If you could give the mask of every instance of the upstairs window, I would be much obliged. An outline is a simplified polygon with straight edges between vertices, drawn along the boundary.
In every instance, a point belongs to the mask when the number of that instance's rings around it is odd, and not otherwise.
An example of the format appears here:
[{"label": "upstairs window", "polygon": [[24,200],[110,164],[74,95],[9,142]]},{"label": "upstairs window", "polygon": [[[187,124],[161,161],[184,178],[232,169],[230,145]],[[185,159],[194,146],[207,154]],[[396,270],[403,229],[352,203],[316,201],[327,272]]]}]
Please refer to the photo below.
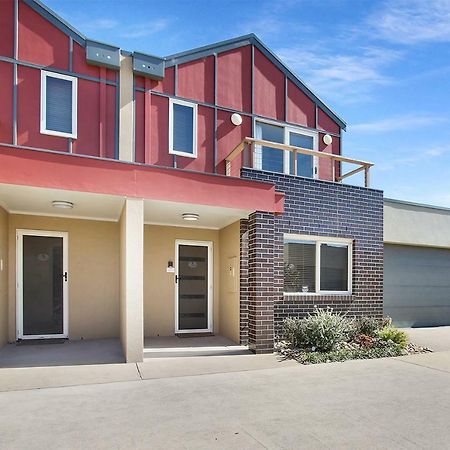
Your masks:
[{"label": "upstairs window", "polygon": [[[316,158],[310,155],[297,153],[297,161],[294,160],[294,152],[286,151],[267,146],[255,145],[254,160],[254,168],[272,172],[291,174],[295,174],[295,165],[297,169],[297,175],[305,177],[314,178],[317,173],[317,163]],[[258,139],[298,147],[309,150],[317,150],[317,133],[311,131],[289,126],[283,126],[259,120],[255,121],[255,138]]]},{"label": "upstairs window", "polygon": [[195,104],[179,100],[170,99],[169,112],[169,153],[172,154],[193,158],[197,158],[197,105]]},{"label": "upstairs window", "polygon": [[73,138],[77,138],[77,78],[46,71],[41,71],[41,114],[40,129],[41,133],[57,136]]},{"label": "upstairs window", "polygon": [[307,294],[313,293],[326,294],[351,294],[352,244],[350,240],[333,238],[314,238],[307,236],[285,235],[284,246],[284,293]]}]

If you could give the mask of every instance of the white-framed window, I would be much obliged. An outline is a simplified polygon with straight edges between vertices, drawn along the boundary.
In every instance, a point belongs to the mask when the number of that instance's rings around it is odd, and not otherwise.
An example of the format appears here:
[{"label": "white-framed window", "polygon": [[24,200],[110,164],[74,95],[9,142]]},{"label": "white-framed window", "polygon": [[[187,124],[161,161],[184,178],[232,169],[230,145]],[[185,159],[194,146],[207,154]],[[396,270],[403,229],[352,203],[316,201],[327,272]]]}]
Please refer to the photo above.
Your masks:
[{"label": "white-framed window", "polygon": [[[313,131],[289,125],[285,125],[271,121],[259,119],[255,119],[254,127],[255,131],[255,138],[278,143],[290,145],[303,148],[310,150],[318,150],[318,134]],[[293,152],[280,150],[267,146],[255,145],[253,159],[255,169],[288,174],[294,174],[294,156]],[[318,163],[317,158],[313,156],[297,153],[297,175],[312,178],[316,178],[318,171]]]},{"label": "white-framed window", "polygon": [[296,294],[300,295],[315,294],[351,294],[352,286],[352,240],[340,238],[316,237],[306,235],[284,234],[284,293],[289,295]]},{"label": "white-framed window", "polygon": [[72,138],[77,138],[77,78],[70,76],[42,70],[41,73],[41,107],[40,132],[44,134]]},{"label": "white-framed window", "polygon": [[169,102],[169,153],[186,157],[195,158],[197,157],[197,104],[171,98]]}]

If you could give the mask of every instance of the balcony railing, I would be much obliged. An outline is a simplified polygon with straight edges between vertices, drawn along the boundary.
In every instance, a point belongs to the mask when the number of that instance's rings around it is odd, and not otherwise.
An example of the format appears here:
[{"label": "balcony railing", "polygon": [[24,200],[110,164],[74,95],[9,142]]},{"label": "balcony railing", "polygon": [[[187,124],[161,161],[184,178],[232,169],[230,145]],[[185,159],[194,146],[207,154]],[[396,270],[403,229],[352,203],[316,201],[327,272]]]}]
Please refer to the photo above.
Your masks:
[{"label": "balcony railing", "polygon": [[[341,182],[345,179],[360,172],[364,172],[364,183],[365,187],[370,187],[370,169],[373,165],[373,163],[337,155],[279,143],[247,137],[235,147],[225,159],[226,163],[226,175],[231,176],[240,176],[239,170],[242,166],[251,167],[255,167],[254,162],[255,146],[286,151],[293,153],[293,175],[298,175],[298,161],[297,154],[302,154],[311,156],[330,161],[331,176],[331,180],[335,182]],[[358,167],[343,174],[340,173],[340,168],[338,163],[350,163]],[[238,166],[233,167],[233,163],[240,155],[241,157]]]}]

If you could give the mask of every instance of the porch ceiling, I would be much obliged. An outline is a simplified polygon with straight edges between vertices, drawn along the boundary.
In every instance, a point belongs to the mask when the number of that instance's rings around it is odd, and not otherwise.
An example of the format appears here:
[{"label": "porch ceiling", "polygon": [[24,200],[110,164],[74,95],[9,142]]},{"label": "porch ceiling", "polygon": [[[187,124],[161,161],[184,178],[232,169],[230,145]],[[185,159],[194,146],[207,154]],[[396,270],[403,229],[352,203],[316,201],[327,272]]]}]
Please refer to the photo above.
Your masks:
[{"label": "porch ceiling", "polygon": [[[89,219],[115,221],[119,219],[124,203],[124,198],[117,196],[65,190],[40,188],[28,186],[23,186],[4,184],[0,184],[0,203],[10,214],[26,214]],[[73,202],[74,209],[62,209],[53,207],[52,202],[56,200]]]},{"label": "porch ceiling", "polygon": [[[155,224],[175,226],[180,226],[192,228],[201,228],[220,229],[229,225],[242,218],[246,218],[252,211],[243,209],[227,208],[193,204],[160,201],[148,200],[144,200],[144,220],[146,224]],[[182,213],[191,213],[198,214],[199,218],[197,221],[187,221],[182,218]]]}]

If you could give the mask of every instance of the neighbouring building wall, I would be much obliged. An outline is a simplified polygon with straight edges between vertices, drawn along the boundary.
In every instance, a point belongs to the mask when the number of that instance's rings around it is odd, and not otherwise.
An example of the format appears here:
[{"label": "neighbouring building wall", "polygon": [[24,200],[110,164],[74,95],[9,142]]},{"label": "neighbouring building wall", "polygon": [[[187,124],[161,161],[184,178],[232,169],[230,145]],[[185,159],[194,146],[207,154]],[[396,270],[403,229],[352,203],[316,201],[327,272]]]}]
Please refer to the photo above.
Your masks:
[{"label": "neighbouring building wall", "polygon": [[385,199],[384,204],[384,241],[388,243],[406,245],[439,247],[450,248],[450,209],[428,206],[393,200]]},{"label": "neighbouring building wall", "polygon": [[9,223],[9,340],[13,342],[16,338],[15,316],[16,306],[15,282],[16,278],[16,229],[24,229],[59,231],[68,232],[69,271],[69,339],[93,339],[119,337],[119,227],[117,223],[109,222],[11,214]]},{"label": "neighbouring building wall", "polygon": [[215,230],[151,225],[144,225],[144,336],[174,336],[175,328],[175,290],[174,273],[167,273],[168,262],[172,261],[175,265],[175,243],[178,240],[213,241],[214,272],[213,276],[214,288],[214,332],[219,334],[219,272],[219,251],[219,231]]},{"label": "neighbouring building wall", "polygon": [[220,246],[220,297],[219,314],[220,334],[238,343],[240,342],[240,244],[240,222],[238,221],[222,229],[219,234]]},{"label": "neighbouring building wall", "polygon": [[4,209],[0,207],[0,347],[6,344],[8,339],[8,263],[8,214]]},{"label": "neighbouring building wall", "polygon": [[[279,174],[243,169],[243,177],[263,181],[270,181],[276,184],[277,190],[285,193],[285,211],[283,215],[273,216],[266,213],[257,213],[249,218],[249,271],[259,267],[264,273],[262,279],[259,273],[253,274],[256,281],[263,283],[270,282],[273,286],[265,297],[273,302],[275,333],[279,331],[283,319],[290,316],[303,316],[313,311],[315,307],[331,307],[337,311],[347,312],[352,315],[367,315],[381,317],[383,313],[383,195],[382,191]],[[352,295],[283,295],[284,264],[283,259],[283,233],[307,234],[315,236],[347,238],[353,240],[353,260]],[[249,274],[249,316],[255,308],[252,290],[258,292],[252,284],[252,275]],[[269,270],[259,256],[251,250],[256,244],[261,247],[260,253],[267,252],[266,263],[273,264]],[[264,307],[269,311],[271,307],[266,298]],[[249,322],[249,337],[252,332],[251,316]]]}]

